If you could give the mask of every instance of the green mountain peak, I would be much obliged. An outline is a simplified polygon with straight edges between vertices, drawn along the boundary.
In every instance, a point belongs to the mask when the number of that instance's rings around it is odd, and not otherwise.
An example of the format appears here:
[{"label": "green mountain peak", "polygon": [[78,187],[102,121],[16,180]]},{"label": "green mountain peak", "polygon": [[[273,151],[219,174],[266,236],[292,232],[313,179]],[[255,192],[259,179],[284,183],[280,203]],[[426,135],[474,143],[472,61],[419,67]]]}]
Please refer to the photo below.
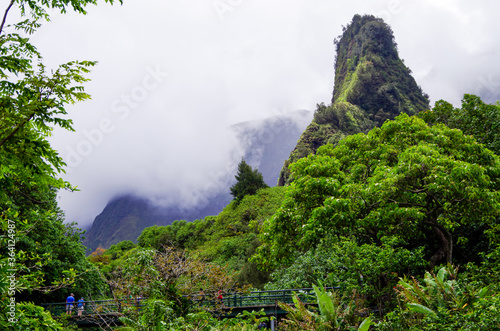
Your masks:
[{"label": "green mountain peak", "polygon": [[295,148],[286,161],[279,178],[278,185],[285,185],[294,180],[289,176],[288,165],[316,151],[319,147],[328,143],[335,144],[345,136],[362,132],[367,132],[376,126],[381,126],[386,120],[394,118],[401,113],[413,115],[420,111],[429,109],[429,102],[428,97],[417,84],[411,75],[411,71],[399,57],[392,29],[382,19],[369,15],[361,16],[356,14],[349,25],[345,27],[342,35],[335,40],[336,50],[334,87],[331,105],[318,104],[315,112],[314,119],[301,136]]}]

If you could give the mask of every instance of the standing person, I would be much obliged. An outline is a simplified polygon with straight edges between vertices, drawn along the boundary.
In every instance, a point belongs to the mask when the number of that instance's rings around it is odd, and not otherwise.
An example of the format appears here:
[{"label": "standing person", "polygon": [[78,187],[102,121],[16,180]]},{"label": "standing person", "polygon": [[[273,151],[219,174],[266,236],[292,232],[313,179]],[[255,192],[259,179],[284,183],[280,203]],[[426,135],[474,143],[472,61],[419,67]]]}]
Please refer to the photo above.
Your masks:
[{"label": "standing person", "polygon": [[70,296],[67,297],[66,302],[66,312],[67,314],[71,314],[72,313],[73,305],[75,300],[74,295],[75,294],[71,293]]},{"label": "standing person", "polygon": [[220,303],[221,303],[222,307],[224,307],[223,299],[222,290],[218,290],[218,294],[217,298]]},{"label": "standing person", "polygon": [[80,300],[78,300],[78,316],[81,317],[84,310],[85,302],[84,303],[84,299],[82,296]]}]

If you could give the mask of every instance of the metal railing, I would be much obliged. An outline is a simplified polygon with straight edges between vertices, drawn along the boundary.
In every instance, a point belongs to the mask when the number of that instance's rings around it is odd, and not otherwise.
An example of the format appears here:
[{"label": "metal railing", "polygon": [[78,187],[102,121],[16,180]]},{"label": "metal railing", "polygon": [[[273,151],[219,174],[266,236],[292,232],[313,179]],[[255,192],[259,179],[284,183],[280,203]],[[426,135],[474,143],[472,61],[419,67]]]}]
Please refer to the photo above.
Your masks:
[{"label": "metal railing", "polygon": [[[82,315],[93,315],[100,314],[100,315],[121,313],[128,308],[141,308],[143,299],[141,298],[129,298],[131,299],[108,300],[85,301],[82,312]],[[56,317],[66,313],[70,312],[72,316],[76,316],[78,313],[78,301],[71,304],[64,302],[60,302],[58,303],[42,303],[41,305],[45,310],[50,312],[52,316]],[[72,308],[69,306],[72,305]]]},{"label": "metal railing", "polygon": [[[221,304],[225,307],[231,308],[240,307],[271,306],[279,302],[290,304],[293,304],[293,296],[295,292],[301,301],[308,303],[316,303],[316,297],[313,288],[304,288],[302,289],[290,289],[280,290],[260,291],[256,291],[248,293],[229,293],[223,294],[222,300],[216,298],[216,295],[211,296],[207,296],[203,299],[200,295],[191,296],[191,300],[195,306],[196,305],[204,307],[211,306],[218,304]],[[329,287],[326,289],[339,289],[337,288]]]},{"label": "metal railing", "polygon": [[[304,288],[302,289],[293,289],[262,291],[257,291],[246,293],[223,293],[223,298],[218,300],[216,294],[195,295],[185,296],[194,306],[205,307],[221,306],[229,308],[246,307],[273,306],[280,302],[289,304],[293,304],[293,296],[295,292],[303,303],[316,304],[316,297],[312,288]],[[83,310],[82,315],[105,314],[111,314],[122,313],[126,309],[140,309],[142,302],[147,298],[128,298],[130,299],[108,300],[99,300],[86,302]],[[65,302],[57,303],[43,303],[42,306],[54,316],[59,316],[67,312],[68,304]],[[77,315],[78,309],[78,302],[75,302],[71,311],[72,316]],[[325,289],[339,289],[339,287],[328,287]]]}]

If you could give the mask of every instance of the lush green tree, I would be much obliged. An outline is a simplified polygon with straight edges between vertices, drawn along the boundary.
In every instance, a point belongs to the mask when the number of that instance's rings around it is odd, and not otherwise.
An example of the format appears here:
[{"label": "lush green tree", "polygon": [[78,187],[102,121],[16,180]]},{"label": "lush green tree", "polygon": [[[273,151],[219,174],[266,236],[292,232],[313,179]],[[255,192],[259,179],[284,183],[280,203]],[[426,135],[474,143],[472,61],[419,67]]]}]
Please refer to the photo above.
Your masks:
[{"label": "lush green tree", "polygon": [[167,226],[163,226],[153,225],[155,226],[148,227],[143,230],[141,234],[138,238],[138,246],[146,248],[151,247],[157,249],[159,248],[159,243],[158,245],[159,237],[166,233],[170,232]]},{"label": "lush green tree", "polygon": [[[31,291],[49,292],[70,285],[91,267],[85,260],[80,238],[81,232],[72,225],[64,225],[62,213],[56,204],[56,194],[59,189],[74,189],[58,176],[63,170],[64,162],[46,139],[56,125],[71,131],[71,120],[67,119],[65,106],[90,98],[84,91],[82,85],[87,80],[84,76],[95,63],[88,61],[64,63],[50,70],[44,66],[42,57],[30,40],[30,35],[35,32],[42,22],[49,20],[48,10],[55,9],[64,12],[71,10],[84,14],[86,5],[96,4],[97,0],[56,0],[52,1],[12,0],[7,2],[0,27],[0,236],[0,282],[2,299],[32,300],[39,301]],[[20,21],[8,26],[9,15],[15,9]],[[0,315],[0,324],[3,328],[8,329],[5,313]],[[2,311],[6,309],[4,300],[0,304]],[[14,278],[15,282],[5,281]],[[113,0],[105,1],[113,4]]]},{"label": "lush green tree", "polygon": [[248,195],[252,195],[256,194],[258,190],[263,188],[267,188],[268,186],[264,181],[262,174],[256,169],[252,169],[252,167],[246,163],[246,162],[243,158],[238,165],[238,169],[237,173],[235,177],[237,181],[230,189],[230,191],[235,200],[238,202],[242,200],[244,196]]},{"label": "lush green tree", "polygon": [[131,241],[129,240],[125,240],[110,246],[110,247],[106,252],[106,253],[111,255],[111,259],[115,260],[122,256],[128,251],[138,246]]},{"label": "lush green tree", "polygon": [[290,167],[295,181],[289,187],[285,201],[278,212],[262,226],[261,237],[262,243],[254,260],[267,267],[280,262],[290,262],[300,252],[316,247],[326,235],[337,235],[354,236],[361,242],[380,244],[383,237],[397,236],[406,245],[415,246],[425,245],[432,266],[440,261],[451,262],[455,243],[466,248],[468,237],[456,235],[478,225],[490,233],[496,228],[495,223],[499,215],[500,159],[473,138],[443,125],[428,126],[419,118],[401,114],[396,120],[387,122],[380,128],[375,128],[367,134],[359,134],[342,139],[337,146],[328,145],[319,149],[317,154],[300,160]]}]

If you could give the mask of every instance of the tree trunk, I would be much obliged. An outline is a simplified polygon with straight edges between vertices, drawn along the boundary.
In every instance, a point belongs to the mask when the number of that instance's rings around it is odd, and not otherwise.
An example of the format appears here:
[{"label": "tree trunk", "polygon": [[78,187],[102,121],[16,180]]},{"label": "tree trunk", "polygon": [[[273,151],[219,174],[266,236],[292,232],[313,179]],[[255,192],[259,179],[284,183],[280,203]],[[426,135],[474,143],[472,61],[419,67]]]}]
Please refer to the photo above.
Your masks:
[{"label": "tree trunk", "polygon": [[430,266],[431,270],[441,259],[445,258],[447,263],[452,264],[453,245],[453,241],[451,233],[443,226],[434,222],[431,227],[438,238],[441,244],[441,246],[430,259],[431,264]]}]

